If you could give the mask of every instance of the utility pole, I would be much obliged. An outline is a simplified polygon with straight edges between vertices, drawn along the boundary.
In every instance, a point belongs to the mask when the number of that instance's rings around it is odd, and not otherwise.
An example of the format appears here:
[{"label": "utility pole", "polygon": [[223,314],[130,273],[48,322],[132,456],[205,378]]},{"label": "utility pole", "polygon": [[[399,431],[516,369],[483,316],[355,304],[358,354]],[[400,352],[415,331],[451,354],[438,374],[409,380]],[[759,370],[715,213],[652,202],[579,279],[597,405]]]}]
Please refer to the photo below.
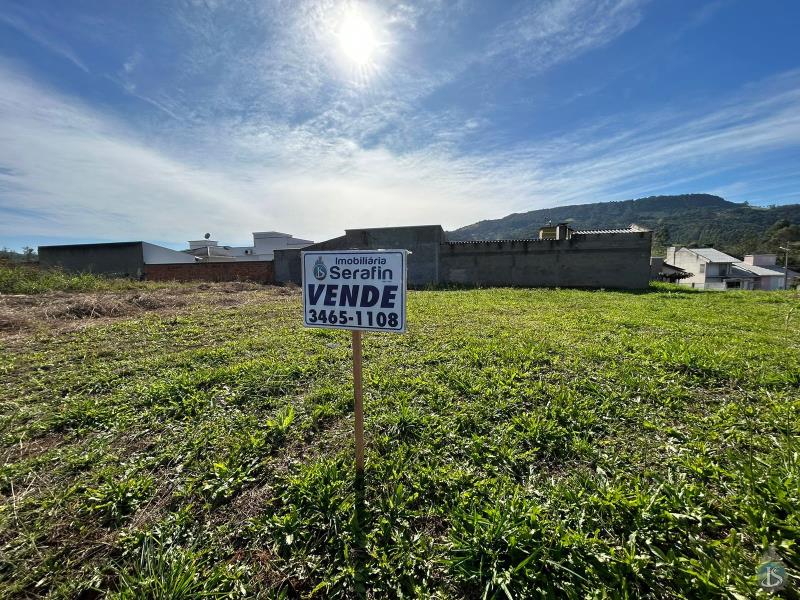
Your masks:
[{"label": "utility pole", "polygon": [[780,249],[785,251],[784,272],[783,289],[786,290],[788,289],[788,262],[789,248],[787,243],[787,247],[779,247]]}]

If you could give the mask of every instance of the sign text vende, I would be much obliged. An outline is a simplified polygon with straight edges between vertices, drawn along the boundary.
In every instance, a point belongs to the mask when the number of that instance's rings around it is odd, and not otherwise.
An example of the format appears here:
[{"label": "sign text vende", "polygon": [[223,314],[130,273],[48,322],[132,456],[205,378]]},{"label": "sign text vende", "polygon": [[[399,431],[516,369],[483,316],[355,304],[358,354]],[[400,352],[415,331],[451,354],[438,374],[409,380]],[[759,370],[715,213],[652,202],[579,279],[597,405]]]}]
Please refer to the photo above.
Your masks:
[{"label": "sign text vende", "polygon": [[383,250],[367,251],[355,250],[351,251],[310,251],[302,253],[303,279],[304,325],[311,327],[404,332],[406,316],[406,250]]}]

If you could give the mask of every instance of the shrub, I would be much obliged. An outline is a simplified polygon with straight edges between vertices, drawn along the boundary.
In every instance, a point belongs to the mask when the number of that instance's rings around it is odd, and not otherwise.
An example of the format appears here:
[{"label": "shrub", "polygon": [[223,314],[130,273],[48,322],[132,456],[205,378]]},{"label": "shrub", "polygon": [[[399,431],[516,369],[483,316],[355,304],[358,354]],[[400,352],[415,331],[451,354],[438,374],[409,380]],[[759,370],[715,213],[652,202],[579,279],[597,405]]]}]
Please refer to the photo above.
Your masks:
[{"label": "shrub", "polygon": [[57,269],[41,269],[29,266],[8,266],[0,265],[0,293],[15,294],[35,294],[56,291],[69,291],[78,292],[133,289],[148,285],[144,283],[127,279],[114,279],[88,273],[74,274],[69,274]]}]

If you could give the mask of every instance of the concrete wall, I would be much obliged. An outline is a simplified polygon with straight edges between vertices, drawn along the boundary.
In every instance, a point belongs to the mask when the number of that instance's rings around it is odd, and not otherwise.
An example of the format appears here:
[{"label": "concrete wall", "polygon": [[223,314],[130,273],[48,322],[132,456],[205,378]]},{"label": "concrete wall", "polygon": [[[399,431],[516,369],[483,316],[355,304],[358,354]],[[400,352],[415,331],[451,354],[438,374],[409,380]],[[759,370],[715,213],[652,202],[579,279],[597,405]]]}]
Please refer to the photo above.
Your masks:
[{"label": "concrete wall", "polygon": [[364,229],[352,229],[346,230],[346,243],[348,248],[359,249],[405,249],[411,252],[408,258],[408,268],[407,281],[410,286],[436,285],[440,282],[439,263],[440,244],[445,240],[445,234],[440,225],[426,226],[396,227]]},{"label": "concrete wall", "polygon": [[614,233],[593,235],[575,234],[570,239],[554,240],[516,240],[442,243],[440,252],[440,279],[442,283],[483,285],[491,286],[570,287],[638,289],[647,287],[650,275],[651,231],[628,233]]},{"label": "concrete wall", "polygon": [[[305,250],[383,249],[400,248],[410,250],[408,280],[410,286],[454,284],[496,286],[620,288],[635,289],[647,287],[650,275],[651,231],[601,234],[574,234],[570,239],[550,240],[516,240],[465,242],[448,242],[441,226],[408,227],[347,230],[344,236],[309,246]],[[275,252],[276,281],[300,283],[300,252],[295,249]]]},{"label": "concrete wall", "polygon": [[[409,249],[407,282],[411,286],[436,285],[439,281],[439,253],[445,234],[441,226],[422,226],[358,229],[347,229],[345,235],[305,247],[303,250],[394,249]],[[300,283],[300,250],[275,250],[276,278],[280,281]]]},{"label": "concrete wall", "polygon": [[119,243],[64,245],[60,246],[40,246],[38,250],[40,266],[44,268],[59,268],[72,273],[91,273],[123,277],[142,278],[144,263],[142,242],[121,242]]},{"label": "concrete wall", "polygon": [[228,262],[161,264],[149,264],[144,266],[144,275],[146,280],[163,281],[193,281],[197,280],[208,281],[236,281],[245,280],[268,284],[275,282],[273,261],[246,261],[242,262]]},{"label": "concrete wall", "polygon": [[301,250],[297,249],[285,249],[283,250],[275,250],[274,255],[274,268],[275,278],[276,282],[301,284],[302,277],[301,268]]},{"label": "concrete wall", "polygon": [[144,262],[147,264],[162,264],[185,263],[196,263],[195,256],[182,252],[174,250],[153,244],[143,242],[142,245]]},{"label": "concrete wall", "polygon": [[662,272],[665,260],[661,257],[650,257],[650,280],[660,280],[660,275],[658,274]]}]

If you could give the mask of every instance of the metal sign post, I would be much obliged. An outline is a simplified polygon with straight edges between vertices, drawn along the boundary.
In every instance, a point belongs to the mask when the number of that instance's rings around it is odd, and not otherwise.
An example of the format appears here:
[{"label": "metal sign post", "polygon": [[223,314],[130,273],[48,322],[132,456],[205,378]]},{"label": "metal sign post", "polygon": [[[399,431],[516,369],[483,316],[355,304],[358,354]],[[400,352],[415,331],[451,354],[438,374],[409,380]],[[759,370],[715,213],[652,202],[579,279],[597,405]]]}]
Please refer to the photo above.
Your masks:
[{"label": "metal sign post", "polygon": [[347,251],[302,251],[302,277],[304,325],[308,327],[351,330],[353,363],[355,456],[357,478],[363,479],[364,465],[364,420],[362,374],[362,332],[370,330],[403,333],[406,327],[406,276],[407,250],[351,250]]}]

